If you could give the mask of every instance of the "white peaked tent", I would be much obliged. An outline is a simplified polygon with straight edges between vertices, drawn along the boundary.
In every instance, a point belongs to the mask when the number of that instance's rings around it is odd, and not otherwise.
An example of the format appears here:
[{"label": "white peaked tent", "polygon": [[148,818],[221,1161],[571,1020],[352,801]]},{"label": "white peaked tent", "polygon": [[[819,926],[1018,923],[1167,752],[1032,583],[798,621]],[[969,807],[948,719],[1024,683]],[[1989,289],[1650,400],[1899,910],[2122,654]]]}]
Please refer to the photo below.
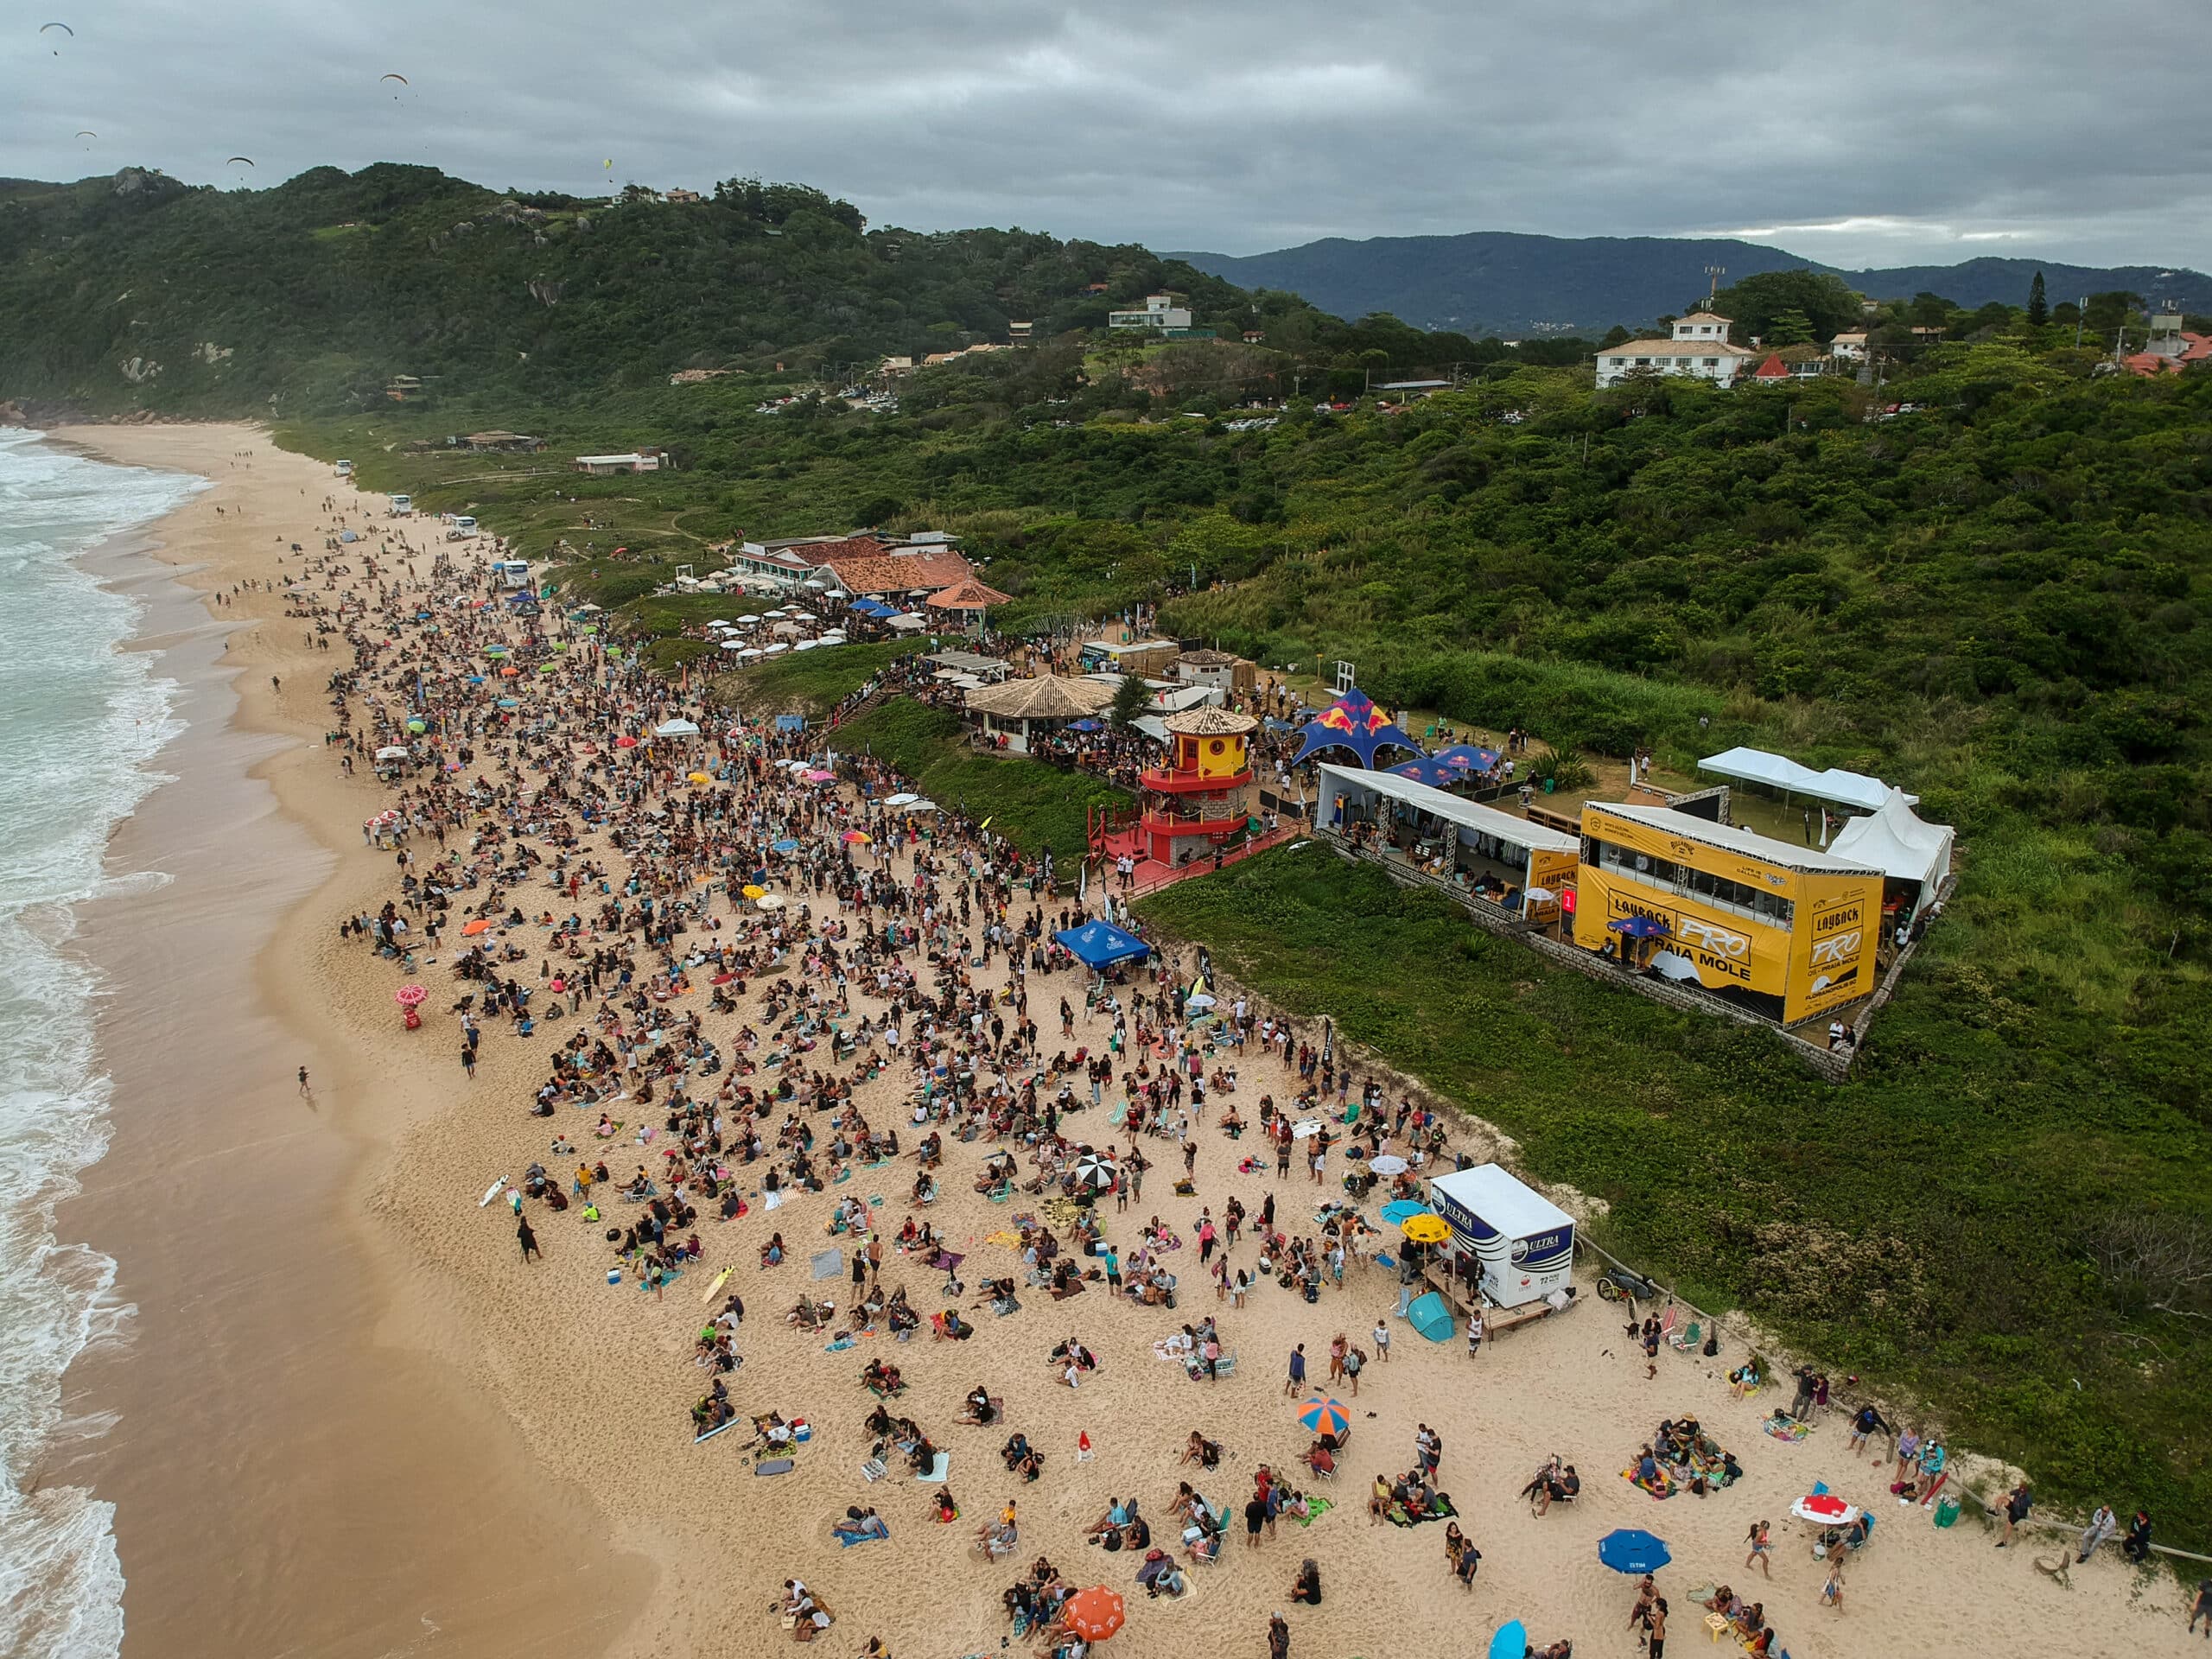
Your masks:
[{"label": "white peaked tent", "polygon": [[1915,913],[1933,899],[1949,868],[1954,840],[1953,829],[1922,821],[1911,810],[1904,793],[1892,788],[1880,804],[1868,816],[1853,818],[1835,836],[1828,850],[1835,856],[1881,869],[1891,879],[1917,882],[1921,887]]},{"label": "white peaked tent", "polygon": [[[1698,769],[1739,781],[1759,784],[1815,800],[1825,801],[1869,812],[1878,810],[1891,790],[1879,779],[1835,768],[1817,772],[1783,756],[1739,747],[1700,760]],[[1917,799],[1908,795],[1903,798],[1909,806]]]}]

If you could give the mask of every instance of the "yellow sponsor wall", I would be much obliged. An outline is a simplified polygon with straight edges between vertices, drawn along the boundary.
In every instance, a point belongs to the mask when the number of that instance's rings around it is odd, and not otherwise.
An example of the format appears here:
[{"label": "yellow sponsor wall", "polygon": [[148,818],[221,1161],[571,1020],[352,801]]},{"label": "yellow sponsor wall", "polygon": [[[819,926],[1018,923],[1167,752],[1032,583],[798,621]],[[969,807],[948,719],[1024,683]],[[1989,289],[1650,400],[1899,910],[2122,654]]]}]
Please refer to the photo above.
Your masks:
[{"label": "yellow sponsor wall", "polygon": [[[1872,991],[1880,918],[1881,876],[1792,868],[1786,844],[1774,843],[1774,857],[1698,839],[1694,819],[1678,831],[1617,816],[1592,803],[1585,812],[1583,861],[1577,869],[1576,944],[1593,950],[1622,942],[1608,924],[1637,915],[1664,922],[1667,937],[1643,947],[1639,960],[1662,948],[1688,958],[1703,986],[1784,1023],[1794,1023],[1856,1000]],[[1662,872],[1647,880],[1592,860],[1598,841],[1648,857]],[[1700,874],[1726,884],[1734,901],[1724,904],[1694,889]]]}]

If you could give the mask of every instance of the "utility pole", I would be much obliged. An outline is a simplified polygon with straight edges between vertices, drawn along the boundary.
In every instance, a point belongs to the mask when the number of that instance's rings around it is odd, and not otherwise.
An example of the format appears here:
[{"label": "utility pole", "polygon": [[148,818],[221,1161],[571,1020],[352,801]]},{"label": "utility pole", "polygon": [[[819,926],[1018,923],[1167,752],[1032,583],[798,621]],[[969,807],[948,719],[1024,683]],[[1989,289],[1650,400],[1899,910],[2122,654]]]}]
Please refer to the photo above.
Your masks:
[{"label": "utility pole", "polygon": [[2078,350],[2081,345],[2088,302],[2088,296],[2082,296],[2077,304],[2077,321],[2075,348]]},{"label": "utility pole", "polygon": [[1718,280],[1719,276],[1726,274],[1726,269],[1724,265],[1713,264],[1704,267],[1709,279],[1708,309],[1716,302]]}]

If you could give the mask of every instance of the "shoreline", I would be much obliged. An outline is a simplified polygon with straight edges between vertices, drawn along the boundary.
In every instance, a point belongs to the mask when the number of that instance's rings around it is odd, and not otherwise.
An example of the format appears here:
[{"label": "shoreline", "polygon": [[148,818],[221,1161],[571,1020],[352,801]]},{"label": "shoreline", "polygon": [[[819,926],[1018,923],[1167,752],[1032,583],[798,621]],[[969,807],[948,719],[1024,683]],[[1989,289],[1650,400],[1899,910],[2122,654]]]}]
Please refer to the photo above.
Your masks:
[{"label": "shoreline", "polygon": [[[299,709],[269,691],[265,673],[320,686],[307,650],[284,641],[281,594],[253,593],[217,613],[210,592],[275,568],[249,541],[255,512],[224,518],[271,467],[320,473],[313,462],[269,449],[226,478],[220,455],[264,441],[244,428],[66,429],[49,439],[94,461],[201,473],[215,484],[168,515],[82,555],[80,568],[145,606],[127,649],[157,654],[185,728],[160,754],[161,783],[110,836],[105,870],[168,876],[77,906],[71,949],[100,976],[97,1053],[112,1084],[109,1147],[56,1219],[59,1236],[89,1242],[118,1262],[111,1301],[137,1306],[122,1341],[88,1348],[64,1378],[66,1419],[111,1424],[101,1438],[52,1446],[40,1475],[86,1480],[111,1502],[124,1580],[125,1651],[397,1653],[435,1642],[505,1653],[550,1616],[587,1655],[608,1646],[643,1599],[639,1565],[608,1548],[606,1521],[569,1481],[548,1478],[496,1402],[467,1383],[467,1325],[368,1204],[404,1124],[429,1106],[419,1087],[379,1073],[316,994],[313,944],[367,872],[342,858],[347,792],[312,763],[319,746]],[[301,1102],[290,1071],[309,1065],[317,1099]],[[450,1527],[416,1517],[471,1515],[461,1551]]]}]

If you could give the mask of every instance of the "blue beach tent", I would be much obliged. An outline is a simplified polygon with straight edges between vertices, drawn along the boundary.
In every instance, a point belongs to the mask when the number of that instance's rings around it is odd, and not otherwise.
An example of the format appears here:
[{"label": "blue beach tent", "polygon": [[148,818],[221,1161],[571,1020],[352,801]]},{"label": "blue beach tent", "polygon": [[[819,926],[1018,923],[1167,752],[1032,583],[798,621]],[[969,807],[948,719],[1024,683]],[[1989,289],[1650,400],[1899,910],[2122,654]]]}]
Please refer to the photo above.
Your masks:
[{"label": "blue beach tent", "polygon": [[1103,920],[1092,920],[1075,928],[1055,933],[1055,939],[1092,969],[1102,969],[1118,962],[1142,958],[1150,955],[1150,947],[1132,934]]}]

